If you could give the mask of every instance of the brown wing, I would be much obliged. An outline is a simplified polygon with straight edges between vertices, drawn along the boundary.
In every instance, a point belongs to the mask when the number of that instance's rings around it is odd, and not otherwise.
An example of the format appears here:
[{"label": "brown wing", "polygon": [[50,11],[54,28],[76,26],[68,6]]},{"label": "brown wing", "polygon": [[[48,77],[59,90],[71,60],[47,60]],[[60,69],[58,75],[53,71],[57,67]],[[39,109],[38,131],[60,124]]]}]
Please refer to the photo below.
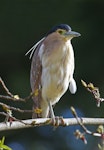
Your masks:
[{"label": "brown wing", "polygon": [[[42,66],[38,53],[39,53],[39,49],[42,43],[43,42],[39,43],[39,44],[36,49],[33,56],[31,66],[30,78],[30,82],[33,94],[33,99],[34,103],[33,110],[34,112],[32,118],[36,118],[41,117],[41,113],[39,113],[41,112],[40,103],[42,101],[41,92],[41,78],[42,70]],[[40,110],[40,112],[38,111]]]}]

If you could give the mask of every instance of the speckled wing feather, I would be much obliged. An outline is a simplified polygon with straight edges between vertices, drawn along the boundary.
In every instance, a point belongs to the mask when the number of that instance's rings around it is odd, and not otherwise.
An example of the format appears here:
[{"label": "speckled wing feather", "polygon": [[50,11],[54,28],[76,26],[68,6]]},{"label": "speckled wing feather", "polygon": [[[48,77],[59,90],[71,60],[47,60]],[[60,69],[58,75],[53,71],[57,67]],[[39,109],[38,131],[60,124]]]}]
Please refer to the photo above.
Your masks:
[{"label": "speckled wing feather", "polygon": [[36,118],[41,117],[41,113],[40,102],[42,101],[41,92],[41,79],[42,69],[42,65],[38,54],[39,52],[40,47],[43,41],[43,39],[37,46],[34,52],[34,54],[32,58],[31,68],[30,77],[30,82],[32,90],[33,94],[34,92],[33,99],[34,103],[33,110],[34,112],[32,118]]}]

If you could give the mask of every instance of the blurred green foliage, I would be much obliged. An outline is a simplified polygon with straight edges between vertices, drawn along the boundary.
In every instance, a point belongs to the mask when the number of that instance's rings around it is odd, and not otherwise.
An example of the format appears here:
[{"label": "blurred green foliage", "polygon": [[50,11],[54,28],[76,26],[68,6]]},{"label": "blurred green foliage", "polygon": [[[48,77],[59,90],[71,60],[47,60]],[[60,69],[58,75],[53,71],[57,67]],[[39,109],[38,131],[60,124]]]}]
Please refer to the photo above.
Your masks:
[{"label": "blurred green foliage", "polygon": [[[104,0],[63,0],[65,1],[54,0],[50,1],[46,0],[5,0],[0,2],[0,75],[3,79],[11,92],[15,94],[18,94],[22,97],[29,95],[31,89],[30,88],[29,78],[30,66],[31,61],[24,55],[28,50],[49,31],[52,26],[62,23],[66,23],[70,25],[74,31],[78,31],[82,36],[78,38],[72,40],[73,48],[74,46],[76,65],[75,74],[75,78],[77,82],[78,87],[78,91],[75,95],[71,95],[68,91],[62,98],[60,102],[56,105],[55,110],[56,114],[59,115],[65,110],[63,109],[68,109],[72,105],[80,110],[85,116],[90,117],[104,117],[103,115],[104,105],[102,104],[100,108],[97,108],[95,102],[91,96],[81,85],[81,78],[87,82],[93,82],[95,86],[99,86],[102,96],[104,96],[103,92],[104,86],[104,71],[103,67],[104,63],[104,45],[103,47],[104,39]],[[6,132],[4,136],[7,136],[8,141],[13,147],[13,142],[16,143],[14,148],[12,149],[16,150],[16,146],[18,143],[22,143],[22,148],[19,150],[23,150],[23,146],[25,150],[34,150],[34,146],[36,150],[54,150],[59,149],[61,150],[78,149],[67,144],[66,140],[64,139],[65,135],[59,137],[58,131],[52,131],[52,128],[44,130],[52,135],[46,138],[39,132],[35,129],[29,129],[18,131]],[[77,144],[81,147],[86,150],[90,149],[94,149],[97,144],[92,145],[95,141],[94,137],[88,140],[88,145],[86,146],[78,141],[74,141],[73,145]],[[16,103],[15,106],[20,106],[25,109],[30,109],[32,106],[32,101],[25,104],[21,103],[21,104]],[[24,114],[17,114],[18,118]],[[31,117],[31,114],[24,117]]]}]

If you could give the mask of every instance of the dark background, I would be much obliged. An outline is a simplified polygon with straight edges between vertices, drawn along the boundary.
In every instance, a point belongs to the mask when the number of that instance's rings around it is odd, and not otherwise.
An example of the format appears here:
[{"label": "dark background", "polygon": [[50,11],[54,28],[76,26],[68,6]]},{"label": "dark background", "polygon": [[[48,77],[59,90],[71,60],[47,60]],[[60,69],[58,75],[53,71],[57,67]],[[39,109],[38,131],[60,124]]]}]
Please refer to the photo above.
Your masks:
[{"label": "dark background", "polygon": [[[78,112],[79,116],[90,117],[104,117],[104,104],[102,103],[100,108],[97,108],[95,102],[93,98],[82,86],[80,80],[82,79],[88,82],[92,82],[100,88],[102,98],[104,96],[103,92],[104,86],[104,67],[103,69],[104,63],[104,22],[104,0],[63,0],[65,1],[54,0],[50,1],[46,0],[5,0],[0,2],[0,75],[5,82],[10,91],[15,94],[19,94],[22,98],[28,96],[31,90],[29,80],[30,68],[31,60],[25,54],[29,49],[49,31],[52,26],[62,23],[66,23],[70,25],[74,31],[81,33],[81,37],[73,39],[72,42],[74,49],[75,53],[75,57],[76,67],[74,76],[77,82],[78,90],[75,95],[71,95],[69,91],[62,97],[60,102],[56,105],[55,110],[56,115],[67,117],[72,117],[70,110],[70,106],[74,106]],[[80,128],[75,126],[73,127],[68,127],[64,128],[60,127],[54,131],[52,127],[40,127],[28,129],[13,131],[2,132],[0,135],[6,135],[6,144],[10,146],[14,150],[48,150],[78,150],[76,149],[83,150],[93,150],[91,149],[97,150],[97,144],[100,143],[99,139],[95,137],[87,136],[88,144],[84,145],[82,141],[76,140],[73,134],[76,128]],[[32,109],[32,99],[28,103],[15,103],[9,102],[9,106],[10,105],[24,109]],[[24,114],[17,113],[13,114],[19,119],[24,118],[31,118],[31,114]],[[95,127],[88,126],[88,129],[95,130]]]}]

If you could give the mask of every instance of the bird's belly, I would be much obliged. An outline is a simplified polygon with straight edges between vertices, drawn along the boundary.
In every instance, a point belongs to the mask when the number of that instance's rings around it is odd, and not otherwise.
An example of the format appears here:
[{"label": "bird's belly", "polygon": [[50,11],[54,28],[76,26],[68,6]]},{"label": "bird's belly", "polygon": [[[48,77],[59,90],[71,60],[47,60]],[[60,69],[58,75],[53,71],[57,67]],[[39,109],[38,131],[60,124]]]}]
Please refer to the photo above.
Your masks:
[{"label": "bird's belly", "polygon": [[71,74],[74,72],[71,70],[74,70],[70,67],[73,65],[67,64],[65,67],[62,63],[61,65],[60,62],[56,62],[58,63],[52,64],[48,67],[43,69],[42,74],[42,96],[44,100],[50,100],[52,104],[54,104],[59,101],[60,97],[65,93],[68,87],[70,79],[69,79]]}]

